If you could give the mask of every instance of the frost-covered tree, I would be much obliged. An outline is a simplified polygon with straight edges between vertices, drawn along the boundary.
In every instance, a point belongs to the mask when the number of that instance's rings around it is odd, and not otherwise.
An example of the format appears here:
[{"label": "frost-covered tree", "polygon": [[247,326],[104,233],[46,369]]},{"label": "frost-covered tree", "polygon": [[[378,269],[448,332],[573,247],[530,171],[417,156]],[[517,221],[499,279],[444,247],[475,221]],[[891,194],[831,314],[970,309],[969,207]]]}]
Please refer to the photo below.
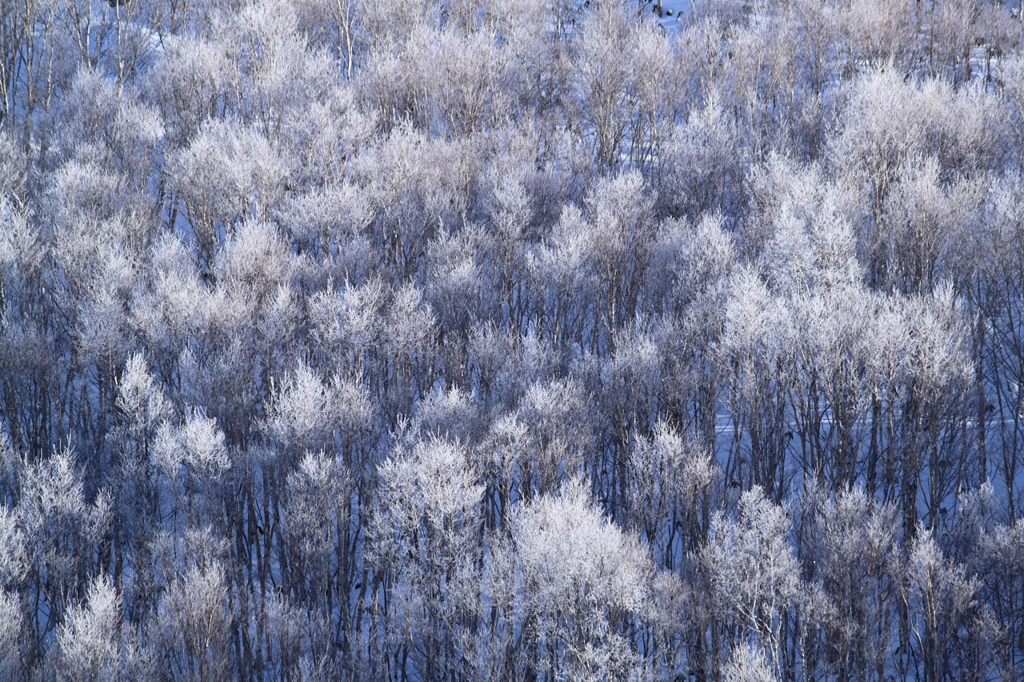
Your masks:
[{"label": "frost-covered tree", "polygon": [[[311,630],[320,636],[320,641],[311,641],[309,648],[322,655],[338,657],[328,653],[336,647],[341,647],[342,659],[352,660],[358,615],[353,608],[353,589],[359,577],[357,555],[363,534],[353,527],[353,502],[354,490],[352,478],[338,458],[320,454],[307,454],[288,477],[280,517],[281,539],[279,544],[282,585],[289,595],[291,604],[300,609],[307,609],[323,622],[338,622],[332,632],[322,632],[322,626]],[[298,655],[302,654],[300,643]]]},{"label": "frost-covered tree", "polygon": [[717,471],[708,454],[692,441],[688,441],[664,422],[659,422],[651,438],[639,438],[630,457],[628,516],[630,526],[636,528],[652,549],[660,566],[671,569],[681,564],[686,553],[701,546],[708,532],[711,488]]},{"label": "frost-covered tree", "polygon": [[820,586],[826,602],[821,619],[825,634],[823,651],[817,652],[816,660],[838,678],[883,679],[893,636],[893,624],[896,617],[896,595],[901,588],[898,513],[894,504],[873,502],[860,487],[840,492],[833,498],[825,497],[823,488],[811,485],[803,494],[808,526],[802,529],[804,547],[800,558],[805,574],[813,584]]},{"label": "frost-covered tree", "polygon": [[84,605],[71,608],[58,635],[55,648],[51,650],[50,670],[55,680],[85,680],[91,682],[118,682],[122,680],[151,679],[153,672],[145,651],[140,650],[130,629],[123,626],[120,597],[106,578],[99,576],[91,583]]},{"label": "frost-covered tree", "polygon": [[462,640],[473,633],[475,602],[479,597],[479,567],[483,549],[479,540],[480,503],[483,492],[470,465],[465,447],[454,442],[434,439],[415,443],[408,452],[400,452],[381,466],[382,485],[370,529],[372,562],[377,570],[366,607],[378,612],[384,599],[388,607],[381,614],[386,640],[375,645],[385,647],[371,664],[378,675],[411,675],[424,680],[441,680],[464,675],[466,662]]},{"label": "frost-covered tree", "polygon": [[796,558],[788,541],[789,522],[783,509],[766,498],[760,488],[755,487],[744,493],[739,502],[739,517],[736,521],[717,514],[711,525],[708,543],[701,552],[701,559],[714,591],[714,603],[721,609],[720,622],[728,649],[753,646],[777,677],[781,678],[785,664],[782,654],[782,628],[787,612],[801,600],[802,583]]},{"label": "frost-covered tree", "polygon": [[994,635],[993,627],[985,608],[974,598],[980,586],[979,580],[968,577],[963,566],[945,558],[929,533],[923,530],[916,539],[907,559],[908,594],[911,635],[909,644],[918,656],[923,680],[981,679],[988,664],[988,648]]},{"label": "frost-covered tree", "polygon": [[595,508],[583,481],[576,479],[566,484],[557,495],[547,494],[520,508],[513,518],[512,535],[524,592],[522,631],[525,651],[522,655],[523,674],[528,678],[558,679],[567,676],[582,679],[626,678],[642,669],[641,655],[629,636],[631,625],[638,622],[646,608],[653,569],[648,551],[635,537],[617,527]]}]

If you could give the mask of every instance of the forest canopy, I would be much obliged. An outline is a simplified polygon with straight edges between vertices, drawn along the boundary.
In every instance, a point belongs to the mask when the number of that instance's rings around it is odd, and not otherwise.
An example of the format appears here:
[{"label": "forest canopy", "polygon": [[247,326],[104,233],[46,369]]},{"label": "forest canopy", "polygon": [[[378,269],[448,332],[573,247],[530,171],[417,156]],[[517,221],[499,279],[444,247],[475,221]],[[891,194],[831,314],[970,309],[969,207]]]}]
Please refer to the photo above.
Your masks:
[{"label": "forest canopy", "polygon": [[1024,677],[1024,74],[1021,6],[998,0],[587,0],[0,0],[0,679],[13,682],[552,681],[556,680],[1018,682]]}]

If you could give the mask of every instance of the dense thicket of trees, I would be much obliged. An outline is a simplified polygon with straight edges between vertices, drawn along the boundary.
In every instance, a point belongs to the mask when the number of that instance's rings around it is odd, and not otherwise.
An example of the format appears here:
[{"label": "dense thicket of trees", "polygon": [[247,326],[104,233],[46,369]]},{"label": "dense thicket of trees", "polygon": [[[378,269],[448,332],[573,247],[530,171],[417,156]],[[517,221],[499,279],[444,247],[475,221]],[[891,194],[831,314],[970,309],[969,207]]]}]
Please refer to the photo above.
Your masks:
[{"label": "dense thicket of trees", "polygon": [[523,680],[878,681],[1024,680],[1024,64],[1020,7],[996,0],[696,0],[671,31],[636,0],[111,0],[0,1],[0,679],[15,681]]}]

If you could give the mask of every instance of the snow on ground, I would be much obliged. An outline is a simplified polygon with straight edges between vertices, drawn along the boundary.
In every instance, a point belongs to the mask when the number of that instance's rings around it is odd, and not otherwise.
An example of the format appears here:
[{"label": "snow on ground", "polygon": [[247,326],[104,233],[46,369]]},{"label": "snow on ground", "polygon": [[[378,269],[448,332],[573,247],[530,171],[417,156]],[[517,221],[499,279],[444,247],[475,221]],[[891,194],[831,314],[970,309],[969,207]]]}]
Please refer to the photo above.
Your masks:
[{"label": "snow on ground", "polygon": [[661,5],[663,13],[658,22],[669,32],[677,32],[680,27],[677,19],[680,14],[688,11],[691,4],[691,0],[662,0]]}]

